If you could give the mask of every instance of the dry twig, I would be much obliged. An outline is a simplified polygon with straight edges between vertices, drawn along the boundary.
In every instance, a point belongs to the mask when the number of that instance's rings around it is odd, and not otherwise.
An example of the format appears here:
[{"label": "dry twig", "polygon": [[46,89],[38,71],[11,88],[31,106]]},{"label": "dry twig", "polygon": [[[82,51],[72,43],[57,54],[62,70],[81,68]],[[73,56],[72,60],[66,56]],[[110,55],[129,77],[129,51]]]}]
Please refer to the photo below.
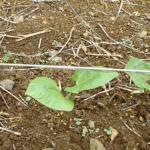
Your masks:
[{"label": "dry twig", "polygon": [[120,118],[123,123],[125,126],[127,128],[132,132],[139,137],[143,137],[139,134],[134,130],[126,123],[125,122],[122,118]]},{"label": "dry twig", "polygon": [[5,99],[1,92],[0,93],[0,94],[7,108],[10,109],[10,108]]},{"label": "dry twig", "polygon": [[1,89],[6,92],[18,101],[25,106],[28,106],[23,102],[17,97],[13,94],[4,88],[5,87],[0,86]]},{"label": "dry twig", "polygon": [[120,0],[120,4],[117,15],[115,19],[116,20],[119,16],[123,7],[124,1],[125,0]]},{"label": "dry twig", "polygon": [[81,103],[85,102],[93,98],[94,98],[99,95],[106,93],[108,93],[108,92],[113,90],[115,88],[110,88],[110,89],[102,91],[99,92],[81,101]]},{"label": "dry twig", "polygon": [[72,36],[72,34],[75,29],[74,27],[73,27],[70,32],[70,34],[68,40],[66,42],[58,52],[51,57],[50,57],[49,61],[50,60],[62,52],[65,47],[66,47],[70,40]]},{"label": "dry twig", "polygon": [[50,29],[48,29],[34,33],[31,33],[29,34],[16,36],[4,34],[3,36],[5,37],[12,38],[16,39],[16,41],[20,41],[34,36],[42,34],[49,32],[50,32]]},{"label": "dry twig", "polygon": [[16,135],[21,136],[21,133],[20,132],[16,132],[9,129],[8,128],[0,127],[0,130],[8,132]]}]

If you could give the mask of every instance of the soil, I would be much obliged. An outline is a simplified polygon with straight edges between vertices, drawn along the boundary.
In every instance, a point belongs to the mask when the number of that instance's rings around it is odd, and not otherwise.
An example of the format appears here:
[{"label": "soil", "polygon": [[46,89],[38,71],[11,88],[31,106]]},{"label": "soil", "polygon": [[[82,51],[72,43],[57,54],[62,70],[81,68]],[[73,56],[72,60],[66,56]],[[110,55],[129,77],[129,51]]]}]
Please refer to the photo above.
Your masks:
[{"label": "soil", "polygon": [[[120,6],[120,2],[115,2],[95,0],[61,0],[57,2],[44,2],[36,3],[26,0],[1,0],[0,5],[0,16],[4,17],[0,19],[1,44],[0,55],[0,62],[7,61],[3,59],[5,54],[12,53],[7,63],[45,64],[54,65],[69,65],[84,66],[97,65],[116,68],[124,68],[131,56],[150,61],[149,36],[150,38],[150,3],[142,0],[129,0],[130,3],[124,2],[122,10],[116,18]],[[105,89],[99,88],[83,92],[77,95],[72,96],[75,102],[75,109],[71,112],[62,112],[49,109],[32,99],[28,103],[28,107],[21,104],[6,92],[1,89],[1,94],[6,101],[10,109],[7,108],[1,96],[0,98],[0,123],[2,127],[6,127],[13,131],[21,133],[21,136],[4,131],[0,131],[0,150],[43,150],[47,148],[55,150],[88,150],[90,147],[90,138],[96,138],[104,144],[106,150],[150,150],[150,96],[149,92],[134,94],[127,89],[131,88],[136,89],[133,83],[130,84],[128,76],[121,72],[120,77],[111,82],[111,86],[115,89],[107,93],[100,94],[95,97],[83,102],[84,99],[97,93]],[[0,74],[0,80],[11,79],[16,83],[11,92],[18,97],[26,98],[25,93],[27,87],[31,80],[38,76],[43,76],[50,77],[61,82],[62,88],[73,84],[69,79],[73,73],[72,71],[67,71],[39,69],[35,70],[27,69],[22,70],[12,69],[8,71],[7,68],[1,67]],[[49,55],[45,55],[45,52],[55,51],[59,51],[58,42],[64,45],[68,39],[72,28],[75,28],[69,42],[57,57],[62,58],[62,61],[51,61]],[[118,136],[112,141],[108,135],[103,131],[111,126],[119,132]],[[49,28],[49,32],[36,35],[17,41],[17,36],[30,34],[45,30]],[[91,129],[88,124],[90,120],[95,122],[95,130]],[[127,46],[116,44],[116,41],[122,41],[126,42]],[[79,47],[79,52],[78,56],[74,56],[73,49],[76,52]],[[82,133],[85,127],[89,130],[84,136]],[[103,48],[113,56],[110,56],[101,49]],[[81,119],[79,125],[75,120]],[[102,29],[106,31],[109,36],[106,35]],[[93,54],[98,54],[102,55],[90,55]],[[4,33],[6,36],[2,38]],[[41,39],[41,44],[39,45]]]}]

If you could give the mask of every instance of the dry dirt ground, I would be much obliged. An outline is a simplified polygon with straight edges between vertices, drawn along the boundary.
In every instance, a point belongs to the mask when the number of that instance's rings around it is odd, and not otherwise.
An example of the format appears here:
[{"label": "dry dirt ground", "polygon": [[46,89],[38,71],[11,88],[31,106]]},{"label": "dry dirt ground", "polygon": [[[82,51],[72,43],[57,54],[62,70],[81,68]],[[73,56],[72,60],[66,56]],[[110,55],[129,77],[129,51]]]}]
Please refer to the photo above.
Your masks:
[{"label": "dry dirt ground", "polygon": [[[124,68],[131,56],[150,61],[150,51],[149,47],[150,29],[150,3],[142,0],[124,0],[123,5],[118,2],[103,1],[97,0],[61,0],[57,2],[34,3],[29,0],[0,0],[0,62],[15,63],[41,64],[58,65],[69,65],[84,66],[97,65],[116,68]],[[50,110],[32,99],[28,102],[28,106],[26,107],[17,101],[6,92],[0,90],[0,127],[10,129],[13,133],[2,130],[0,132],[0,150],[43,150],[47,148],[54,150],[88,150],[90,147],[90,138],[95,138],[102,142],[107,150],[150,150],[150,96],[149,92],[141,93],[134,93],[137,88],[130,82],[129,77],[122,73],[119,78],[111,82],[112,91],[103,93],[84,101],[86,98],[104,90],[103,88],[86,91],[72,97],[75,102],[75,109],[71,112],[62,112]],[[35,70],[29,69],[19,70],[0,67],[0,80],[11,79],[16,83],[10,92],[20,98],[19,95],[26,100],[25,92],[28,85],[32,79],[38,76],[43,76],[50,77],[61,82],[62,88],[73,84],[69,79],[73,72],[72,71],[46,70]],[[111,126],[118,131],[118,136],[112,141],[108,135],[103,131]],[[70,37],[68,43],[55,59],[51,59],[51,53],[58,52]],[[90,129],[89,121],[93,121],[95,126],[94,129]],[[16,136],[15,132],[22,133]],[[123,42],[121,45],[116,41]],[[6,102],[9,108],[6,106]],[[94,150],[100,150],[95,148]]]}]

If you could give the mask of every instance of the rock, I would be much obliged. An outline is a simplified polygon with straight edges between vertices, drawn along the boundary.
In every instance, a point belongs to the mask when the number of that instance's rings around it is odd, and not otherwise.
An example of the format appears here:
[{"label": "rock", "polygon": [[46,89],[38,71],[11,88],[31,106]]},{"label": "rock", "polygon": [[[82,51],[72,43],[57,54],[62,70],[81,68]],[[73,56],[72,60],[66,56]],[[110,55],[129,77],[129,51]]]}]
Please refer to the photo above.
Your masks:
[{"label": "rock", "polygon": [[88,134],[88,130],[86,126],[83,126],[82,131],[82,136],[85,137],[86,135],[87,132]]},{"label": "rock", "polygon": [[53,56],[57,54],[59,52],[55,50],[49,50],[46,52],[49,52],[45,55],[49,56]]},{"label": "rock", "polygon": [[148,31],[143,30],[140,34],[139,32],[139,37],[142,38],[146,38],[148,33],[146,32]]},{"label": "rock", "polygon": [[63,44],[62,43],[55,40],[54,40],[52,44],[55,48],[59,48],[63,47]]},{"label": "rock", "polygon": [[146,18],[149,20],[150,20],[150,13],[145,13]]},{"label": "rock", "polygon": [[51,60],[52,62],[57,63],[62,62],[62,57],[55,56],[55,58],[54,56]]},{"label": "rock", "polygon": [[110,136],[111,142],[118,136],[119,132],[117,130],[110,126],[109,128],[105,129],[104,130],[105,133],[109,136]]},{"label": "rock", "polygon": [[24,21],[24,16],[20,15],[13,15],[13,20],[15,23],[19,23]]},{"label": "rock", "polygon": [[42,150],[55,150],[52,148],[45,148]]},{"label": "rock", "polygon": [[83,35],[85,38],[89,36],[90,33],[87,31],[84,33],[83,34]]},{"label": "rock", "polygon": [[25,98],[26,103],[27,102],[29,102],[32,98],[28,96]]},{"label": "rock", "polygon": [[36,3],[45,2],[50,2],[48,3],[53,2],[59,2],[61,0],[31,0]]},{"label": "rock", "polygon": [[90,140],[90,150],[106,150],[104,146],[99,140],[92,138]]},{"label": "rock", "polygon": [[85,54],[87,51],[88,51],[86,46],[83,44],[82,43],[81,47]]},{"label": "rock", "polygon": [[111,137],[111,142],[118,136],[119,132],[115,129],[111,127],[112,129],[112,133],[110,139]]},{"label": "rock", "polygon": [[119,2],[119,0],[106,0],[106,2],[110,2],[114,3],[115,2]]},{"label": "rock", "polygon": [[12,90],[15,83],[13,83],[15,82],[9,79],[6,79],[2,81],[1,80],[0,85],[7,90],[11,91]]},{"label": "rock", "polygon": [[94,15],[94,13],[93,12],[89,12],[89,15],[93,17]]},{"label": "rock", "polygon": [[94,128],[95,128],[95,124],[94,121],[90,120],[88,123],[88,124],[91,129]]},{"label": "rock", "polygon": [[115,21],[117,19],[114,17],[109,18],[113,21]]}]

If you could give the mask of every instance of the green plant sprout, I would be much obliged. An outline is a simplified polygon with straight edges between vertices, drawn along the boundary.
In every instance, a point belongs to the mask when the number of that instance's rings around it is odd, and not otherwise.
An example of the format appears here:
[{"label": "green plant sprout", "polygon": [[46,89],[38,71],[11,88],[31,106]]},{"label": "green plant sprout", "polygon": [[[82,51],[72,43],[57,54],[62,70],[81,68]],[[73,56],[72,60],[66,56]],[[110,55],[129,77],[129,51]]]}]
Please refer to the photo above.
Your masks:
[{"label": "green plant sprout", "polygon": [[110,127],[105,129],[104,128],[104,132],[109,136],[113,135],[112,134],[112,127]]},{"label": "green plant sprout", "polygon": [[[29,85],[25,93],[26,95],[30,96],[42,104],[48,107],[49,108],[56,110],[65,111],[72,111],[74,106],[74,101],[69,98],[62,95],[60,90],[55,81],[49,78],[45,77],[38,77],[34,79],[33,79]],[[85,90],[89,90],[104,86],[105,85],[115,78],[119,76],[120,75],[116,72],[112,71],[111,72],[97,71],[81,70],[77,70],[71,78],[71,80],[75,81],[75,85],[71,87],[66,87],[65,90],[66,92],[75,94],[81,92]],[[127,73],[136,86],[142,90],[150,90],[150,83],[149,85],[150,78],[150,74],[142,74],[134,72],[131,73],[127,72]],[[148,63],[136,58],[131,58],[128,62],[126,69],[131,69],[146,70],[144,69],[150,70],[150,63]]]},{"label": "green plant sprout", "polygon": [[4,54],[3,58],[2,56],[2,61],[6,63],[9,61],[11,56],[12,56],[10,52],[6,52],[8,53]]}]

